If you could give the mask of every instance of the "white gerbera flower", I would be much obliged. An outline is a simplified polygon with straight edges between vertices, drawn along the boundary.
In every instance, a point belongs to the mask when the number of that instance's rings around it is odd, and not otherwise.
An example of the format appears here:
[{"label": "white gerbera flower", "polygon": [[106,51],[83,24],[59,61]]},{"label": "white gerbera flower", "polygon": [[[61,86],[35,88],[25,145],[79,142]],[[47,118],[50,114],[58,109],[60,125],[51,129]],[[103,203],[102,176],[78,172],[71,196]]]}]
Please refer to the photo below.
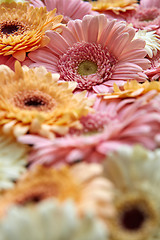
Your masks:
[{"label": "white gerbera flower", "polygon": [[112,238],[110,239],[115,240],[143,240],[143,239],[147,240],[160,239],[156,237],[159,236],[160,216],[160,195],[159,191],[160,177],[160,151],[158,150],[154,152],[149,151],[139,146],[136,146],[133,148],[125,146],[125,147],[119,150],[118,152],[110,154],[104,164],[105,175],[114,183],[115,187],[115,195],[116,195],[114,203],[116,213],[110,221],[109,225]]},{"label": "white gerbera flower", "polygon": [[0,134],[0,190],[5,189],[7,189],[13,187],[14,183],[13,181],[17,180],[26,170],[25,168],[28,149],[25,145],[18,143],[15,138],[10,135],[5,135],[1,133]]},{"label": "white gerbera flower", "polygon": [[68,201],[62,205],[59,203],[50,199],[35,206],[19,207],[12,207],[5,218],[1,220],[0,225],[0,239],[15,240],[64,240],[107,240],[107,236],[106,227],[100,222],[91,214],[86,214],[80,218],[77,216],[76,208],[72,202]]},{"label": "white gerbera flower", "polygon": [[141,39],[145,41],[146,43],[145,48],[149,57],[152,58],[152,57],[157,55],[157,51],[160,50],[160,37],[154,33],[157,31],[149,31],[149,32],[145,30],[138,30],[140,31],[136,32],[134,39]]}]

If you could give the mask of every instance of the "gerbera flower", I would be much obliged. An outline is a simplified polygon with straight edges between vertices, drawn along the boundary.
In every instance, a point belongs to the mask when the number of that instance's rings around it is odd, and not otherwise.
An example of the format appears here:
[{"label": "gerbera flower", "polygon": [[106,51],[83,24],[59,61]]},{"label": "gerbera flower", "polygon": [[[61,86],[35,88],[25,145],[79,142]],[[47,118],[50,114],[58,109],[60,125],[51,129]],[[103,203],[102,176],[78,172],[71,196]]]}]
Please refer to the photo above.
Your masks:
[{"label": "gerbera flower", "polygon": [[153,82],[146,81],[143,83],[139,83],[135,80],[131,80],[133,81],[127,81],[129,82],[125,83],[123,87],[121,87],[121,90],[115,83],[114,86],[114,91],[115,92],[106,94],[102,94],[100,95],[104,97],[104,99],[126,98],[129,97],[137,97],[141,95],[143,95],[148,92],[152,90],[157,90],[155,91],[160,92],[160,81],[151,81]]},{"label": "gerbera flower", "polygon": [[15,65],[15,72],[6,67],[4,72],[4,66],[1,66],[1,84],[0,89],[1,93],[0,100],[0,124],[5,132],[13,131],[16,136],[30,132],[36,132],[43,135],[53,137],[52,131],[61,134],[63,134],[67,132],[70,126],[81,127],[79,120],[82,116],[87,114],[91,109],[89,106],[93,104],[93,99],[90,100],[85,97],[85,92],[74,95],[72,92],[76,86],[68,83],[62,83],[58,85],[57,80],[57,75],[52,75],[51,73],[47,73],[46,69],[42,67],[33,69],[29,69],[26,67],[22,68],[18,62]]},{"label": "gerbera flower", "polygon": [[114,205],[116,209],[116,213],[112,219],[109,224],[109,229],[111,233],[111,239],[116,240],[126,240],[130,239],[135,240],[142,240],[159,239],[155,237],[159,234],[160,215],[159,212],[160,203],[159,184],[160,158],[159,159],[160,151],[151,152],[139,146],[132,148],[134,149],[125,147],[120,150],[116,153],[112,154],[108,157],[104,163],[105,176],[112,181],[115,187],[115,198]]},{"label": "gerbera flower", "polygon": [[147,32],[146,30],[138,30],[140,31],[136,32],[134,39],[141,39],[145,41],[146,43],[145,48],[149,57],[152,58],[152,57],[157,55],[158,50],[160,50],[160,38],[156,33],[155,31],[151,31]]},{"label": "gerbera flower", "polygon": [[85,213],[83,217],[79,217],[77,213],[75,205],[70,200],[60,205],[58,202],[51,200],[47,200],[35,206],[21,207],[12,207],[5,218],[0,221],[1,237],[2,239],[13,240],[13,239],[20,240],[25,236],[25,240],[39,240],[40,238],[44,240],[62,240],[60,239],[67,240],[84,240],[82,239],[93,240],[97,239],[100,240],[108,240],[106,229],[102,223],[96,219],[94,215],[90,212]]},{"label": "gerbera flower", "polygon": [[128,10],[132,10],[136,8],[137,6],[137,1],[135,0],[106,0],[108,1],[103,0],[99,0],[97,1],[90,1],[90,2],[92,5],[92,9],[97,11],[101,11],[110,10],[117,14],[119,14],[119,12],[126,12]]},{"label": "gerbera flower", "polygon": [[105,221],[107,217],[112,216],[114,210],[112,207],[113,191],[112,186],[109,181],[103,179],[102,174],[102,166],[97,164],[89,164],[81,163],[69,168],[62,168],[58,170],[51,168],[45,168],[41,166],[32,170],[28,172],[24,178],[20,180],[14,188],[5,192],[0,199],[1,206],[0,209],[0,215],[2,216],[6,214],[11,205],[19,205],[24,206],[30,204],[35,204],[40,202],[48,198],[56,198],[59,202],[63,202],[68,199],[72,199],[75,203],[79,214],[83,216],[88,211],[94,212],[99,218]]},{"label": "gerbera flower", "polygon": [[140,3],[141,6],[147,8],[155,7],[160,8],[160,1],[158,0],[151,0],[153,1],[147,0],[141,0]]},{"label": "gerbera flower", "polygon": [[26,161],[29,148],[26,146],[17,142],[15,138],[11,135],[4,135],[1,131],[0,134],[0,190],[8,189],[13,187],[16,180],[18,180],[22,174],[26,171],[25,165],[27,164],[27,161]]},{"label": "gerbera flower", "polygon": [[127,22],[132,24],[134,28],[144,30],[150,31],[155,30],[157,31],[160,27],[160,9],[156,8],[157,7],[147,8],[149,7],[144,8],[140,6],[138,7],[137,7],[135,11],[133,11],[123,14],[121,14]]},{"label": "gerbera flower", "polygon": [[97,16],[85,16],[81,22],[81,20],[69,21],[67,29],[65,26],[61,35],[58,33],[48,31],[47,35],[50,39],[50,43],[44,48],[29,54],[29,58],[35,63],[29,63],[30,67],[44,65],[50,72],[58,72],[60,75],[60,80],[67,81],[74,81],[78,83],[77,90],[80,91],[86,89],[88,93],[99,92],[108,92],[115,82],[119,85],[123,85],[126,80],[131,79],[136,79],[139,81],[144,81],[147,77],[142,73],[143,69],[148,68],[150,64],[148,60],[144,58],[146,51],[144,50],[145,42],[141,40],[132,40],[134,36],[135,32],[133,28],[126,27],[125,23],[112,21],[108,21],[104,15],[99,15]]},{"label": "gerbera flower", "polygon": [[13,2],[11,3],[2,3],[0,6],[0,55],[3,56],[11,55],[20,61],[24,61],[27,52],[33,51],[48,44],[49,40],[45,34],[46,30],[52,29],[53,30],[57,29],[60,25],[61,19],[62,21],[62,16],[54,16],[57,9],[47,12],[46,8],[35,8],[29,5],[29,3],[19,3]]},{"label": "gerbera flower", "polygon": [[80,136],[70,135],[61,138],[55,139],[52,141],[42,138],[28,135],[26,136],[22,136],[19,140],[24,143],[33,145],[33,148],[28,160],[31,166],[38,164],[40,164],[57,166],[61,164],[70,164],[77,161],[96,162],[102,162],[104,158],[109,152],[120,148],[123,144],[130,145],[137,143],[139,143],[150,149],[154,149],[160,146],[160,112],[159,108],[160,100],[160,95],[155,89],[141,96],[129,98],[121,100],[121,99],[110,100],[106,99],[102,106],[101,110],[106,116],[106,121],[102,131],[97,133],[93,130],[87,134],[81,134]]},{"label": "gerbera flower", "polygon": [[33,6],[38,7],[46,6],[47,10],[50,11],[56,8],[57,10],[57,14],[59,14],[63,15],[63,23],[67,23],[69,20],[74,19],[72,20],[78,19],[82,19],[85,15],[92,14],[92,15],[96,13],[92,11],[91,10],[91,5],[87,2],[85,2],[81,0],[44,0],[44,4],[41,0],[28,0]]}]

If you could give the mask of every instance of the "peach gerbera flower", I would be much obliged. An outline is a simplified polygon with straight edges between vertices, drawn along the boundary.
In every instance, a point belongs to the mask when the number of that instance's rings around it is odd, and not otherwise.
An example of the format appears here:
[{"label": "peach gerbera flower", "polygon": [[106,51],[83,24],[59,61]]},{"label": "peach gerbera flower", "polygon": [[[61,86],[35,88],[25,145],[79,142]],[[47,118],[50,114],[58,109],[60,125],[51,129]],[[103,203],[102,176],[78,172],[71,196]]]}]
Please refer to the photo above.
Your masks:
[{"label": "peach gerbera flower", "polygon": [[147,69],[150,65],[149,61],[145,59],[146,51],[144,50],[145,42],[141,40],[133,40],[135,33],[134,29],[126,26],[125,22],[108,21],[104,15],[99,15],[97,16],[86,16],[81,20],[69,21],[68,26],[63,28],[62,34],[50,31],[47,32],[47,36],[50,38],[50,42],[45,48],[37,50],[34,52],[29,54],[29,58],[33,61],[31,63],[27,62],[30,67],[44,65],[50,72],[58,72],[60,75],[60,80],[67,81],[74,81],[78,83],[77,87],[77,91],[86,90],[90,93],[97,92],[108,92],[115,82],[119,85],[123,85],[126,80],[131,79],[135,79],[139,81],[145,81],[147,76],[143,73],[143,69]]},{"label": "peach gerbera flower", "polygon": [[29,3],[19,3],[14,2],[10,3],[2,3],[0,6],[0,55],[3,56],[11,55],[20,61],[24,61],[27,52],[30,52],[48,44],[49,40],[45,34],[46,30],[50,29],[54,30],[58,28],[63,17],[61,15],[55,16],[56,9],[49,12],[47,12],[46,8],[35,8],[29,5]]},{"label": "peach gerbera flower", "polygon": [[92,7],[93,10],[100,11],[110,10],[117,14],[120,12],[126,12],[128,10],[134,10],[137,6],[137,1],[135,0],[106,0],[108,1],[104,0],[99,0],[97,1],[91,1]]},{"label": "peach gerbera flower", "polygon": [[102,178],[102,173],[103,169],[101,165],[95,164],[89,164],[81,163],[69,168],[62,168],[58,170],[51,168],[47,168],[40,166],[28,172],[24,178],[20,180],[14,188],[5,192],[0,199],[0,216],[2,216],[6,213],[10,206],[15,205],[19,205],[24,206],[27,204],[35,204],[48,198],[52,198],[56,199],[60,202],[64,202],[68,199],[72,199],[76,204],[79,214],[83,215],[86,210],[94,212],[97,216],[104,220],[108,216],[113,214],[112,200],[113,196],[112,191],[113,193],[112,184],[107,180]]},{"label": "peach gerbera flower", "polygon": [[114,86],[114,92],[112,93],[105,94],[101,94],[99,95],[104,96],[104,99],[110,99],[121,98],[136,97],[144,94],[152,90],[157,90],[155,91],[160,92],[160,81],[151,81],[153,82],[146,81],[143,83],[139,83],[135,80],[131,80],[133,81],[127,81],[129,82],[125,83],[123,87],[121,87],[121,90],[115,83]]},{"label": "peach gerbera flower", "polygon": [[1,81],[0,90],[1,94],[0,99],[0,125],[5,132],[13,131],[14,135],[18,136],[27,132],[35,132],[50,137],[55,136],[50,132],[56,132],[60,134],[64,134],[68,131],[69,127],[74,126],[78,128],[81,127],[79,120],[82,116],[87,114],[91,109],[90,107],[93,103],[93,99],[91,100],[85,98],[85,92],[74,95],[72,92],[75,88],[74,84],[66,83],[57,84],[57,75],[49,74],[46,69],[42,67],[33,69],[29,69],[26,67],[21,67],[19,62],[16,62],[15,67],[15,72],[14,72],[6,66],[1,65],[0,69],[1,75]]}]

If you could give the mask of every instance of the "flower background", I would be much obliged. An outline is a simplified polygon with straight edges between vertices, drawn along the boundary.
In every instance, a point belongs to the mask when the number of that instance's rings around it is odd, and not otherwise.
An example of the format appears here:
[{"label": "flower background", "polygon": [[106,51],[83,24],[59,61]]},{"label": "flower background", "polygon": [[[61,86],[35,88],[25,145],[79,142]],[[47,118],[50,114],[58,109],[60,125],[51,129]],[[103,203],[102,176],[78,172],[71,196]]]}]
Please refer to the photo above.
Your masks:
[{"label": "flower background", "polygon": [[133,240],[160,240],[160,196],[159,191],[160,173],[160,4],[159,0],[98,0],[94,1],[72,0],[0,0],[0,7],[0,240]]}]

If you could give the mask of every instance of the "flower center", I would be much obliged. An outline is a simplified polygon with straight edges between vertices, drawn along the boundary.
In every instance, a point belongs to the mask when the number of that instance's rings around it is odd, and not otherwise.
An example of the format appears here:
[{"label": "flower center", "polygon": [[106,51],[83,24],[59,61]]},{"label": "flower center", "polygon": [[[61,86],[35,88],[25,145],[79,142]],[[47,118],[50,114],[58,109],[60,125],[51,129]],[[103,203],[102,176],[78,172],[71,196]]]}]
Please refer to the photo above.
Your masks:
[{"label": "flower center", "polygon": [[121,232],[123,232],[123,234],[133,234],[131,233],[137,234],[142,233],[146,233],[148,226],[152,226],[154,227],[157,221],[157,214],[155,210],[155,207],[153,202],[146,198],[146,196],[139,196],[139,192],[138,194],[135,194],[127,196],[121,200],[120,201],[116,207],[117,209],[117,214],[116,218],[118,221],[117,223],[120,228]]},{"label": "flower center", "polygon": [[1,23],[0,24],[0,35],[1,37],[5,35],[7,37],[9,37],[9,35],[19,35],[23,33],[28,29],[23,23],[19,22],[16,20],[12,21],[5,21]]},{"label": "flower center", "polygon": [[93,86],[99,85],[106,81],[110,79],[112,75],[112,70],[114,67],[116,63],[116,59],[112,56],[111,55],[106,46],[105,48],[99,44],[94,43],[82,42],[83,43],[79,42],[72,45],[64,55],[61,56],[59,61],[58,63],[58,67],[60,72],[60,76],[61,80],[70,81],[76,81],[78,84],[77,88],[81,89],[82,90],[91,90]]},{"label": "flower center", "polygon": [[139,19],[139,21],[143,21],[141,22],[145,21],[143,22],[149,22],[154,20],[154,18],[155,20],[157,16],[149,15],[151,16],[146,15],[142,15]]},{"label": "flower center", "polygon": [[44,111],[47,112],[52,110],[55,106],[55,102],[53,98],[49,95],[40,91],[36,90],[30,90],[26,91],[19,92],[13,97],[12,101],[16,107],[23,109],[32,110]]},{"label": "flower center", "polygon": [[122,224],[125,228],[126,229],[133,231],[140,229],[145,221],[147,217],[144,212],[145,211],[143,211],[139,208],[136,206],[132,206],[132,208],[124,211],[122,216],[121,219]]},{"label": "flower center", "polygon": [[78,70],[77,70],[79,74],[83,76],[84,75],[88,75],[93,74],[97,72],[97,64],[91,61],[86,60],[86,61],[80,63],[78,67]]},{"label": "flower center", "polygon": [[38,107],[43,106],[47,103],[43,100],[45,99],[42,99],[36,96],[34,96],[30,98],[24,100],[24,105],[30,107]]},{"label": "flower center", "polygon": [[20,205],[24,205],[22,206],[34,203],[36,203],[40,202],[45,199],[52,196],[53,195],[49,196],[51,195],[48,196],[46,193],[46,195],[42,192],[37,192],[39,193],[34,192],[36,193],[26,196],[25,196],[22,198],[17,200],[16,203],[16,204]]}]

